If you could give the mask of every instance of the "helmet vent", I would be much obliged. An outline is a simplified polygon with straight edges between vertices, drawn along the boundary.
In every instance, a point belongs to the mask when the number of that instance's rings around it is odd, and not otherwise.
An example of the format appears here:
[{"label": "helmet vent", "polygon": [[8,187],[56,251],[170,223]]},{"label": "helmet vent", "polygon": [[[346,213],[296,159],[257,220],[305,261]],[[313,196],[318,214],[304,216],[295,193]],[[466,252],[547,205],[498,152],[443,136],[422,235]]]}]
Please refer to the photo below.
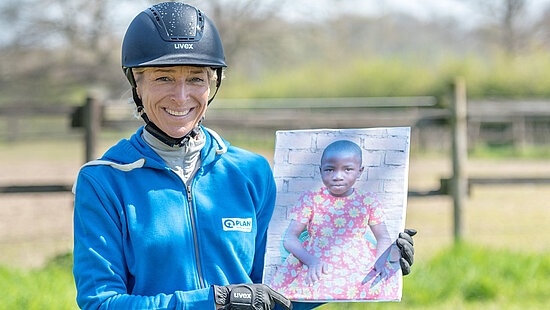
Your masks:
[{"label": "helmet vent", "polygon": [[193,7],[182,3],[172,2],[162,3],[150,8],[150,11],[157,22],[157,26],[165,40],[174,41],[179,41],[192,42],[200,40],[203,31],[204,23],[203,13]]}]

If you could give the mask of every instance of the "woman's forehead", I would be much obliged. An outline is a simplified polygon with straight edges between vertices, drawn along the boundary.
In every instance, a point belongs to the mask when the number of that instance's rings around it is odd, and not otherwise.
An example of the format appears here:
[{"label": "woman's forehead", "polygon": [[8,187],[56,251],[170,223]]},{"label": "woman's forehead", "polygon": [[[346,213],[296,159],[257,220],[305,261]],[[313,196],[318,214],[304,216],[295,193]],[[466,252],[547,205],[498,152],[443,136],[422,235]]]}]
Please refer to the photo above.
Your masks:
[{"label": "woman's forehead", "polygon": [[156,73],[205,73],[207,72],[207,68],[205,67],[189,66],[172,66],[168,67],[148,67],[144,69],[145,72]]}]

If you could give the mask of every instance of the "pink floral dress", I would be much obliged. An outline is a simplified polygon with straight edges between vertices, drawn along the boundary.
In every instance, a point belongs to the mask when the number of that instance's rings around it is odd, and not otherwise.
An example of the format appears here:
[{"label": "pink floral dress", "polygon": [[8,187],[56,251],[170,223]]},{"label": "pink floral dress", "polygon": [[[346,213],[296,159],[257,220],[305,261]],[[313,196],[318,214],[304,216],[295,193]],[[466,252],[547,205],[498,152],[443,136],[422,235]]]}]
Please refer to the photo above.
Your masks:
[{"label": "pink floral dress", "polygon": [[330,266],[328,274],[323,274],[321,279],[310,285],[306,285],[307,266],[302,264],[292,253],[278,268],[270,284],[277,291],[294,300],[366,300],[373,299],[394,300],[399,299],[399,282],[396,272],[399,267],[394,264],[386,263],[387,270],[390,275],[389,279],[382,281],[378,278],[371,279],[363,285],[362,281],[371,269],[375,256],[375,245],[364,237],[370,226],[385,222],[385,217],[380,203],[373,193],[363,193],[355,189],[351,195],[346,197],[333,197],[324,186],[319,190],[305,192],[290,214],[290,218],[306,225],[309,238],[303,242],[304,248],[312,255],[318,257]]}]

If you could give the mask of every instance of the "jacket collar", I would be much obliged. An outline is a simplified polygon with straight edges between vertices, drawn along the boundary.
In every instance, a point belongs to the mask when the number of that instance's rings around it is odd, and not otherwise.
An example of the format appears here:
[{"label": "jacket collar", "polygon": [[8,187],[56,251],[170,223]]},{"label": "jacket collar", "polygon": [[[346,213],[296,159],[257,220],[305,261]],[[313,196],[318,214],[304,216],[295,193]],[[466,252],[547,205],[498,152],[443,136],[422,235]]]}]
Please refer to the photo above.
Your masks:
[{"label": "jacket collar", "polygon": [[[142,138],[142,133],[145,127],[142,126],[133,134],[129,140],[124,139],[107,151],[102,159],[114,161],[122,164],[126,164],[134,162],[142,158],[146,158],[144,167],[160,169],[166,169],[167,167],[162,159]],[[228,142],[222,139],[218,134],[211,130],[201,126],[202,132],[206,136],[206,141],[201,153],[201,161],[203,166],[207,165],[217,160],[221,155],[227,151]]]}]

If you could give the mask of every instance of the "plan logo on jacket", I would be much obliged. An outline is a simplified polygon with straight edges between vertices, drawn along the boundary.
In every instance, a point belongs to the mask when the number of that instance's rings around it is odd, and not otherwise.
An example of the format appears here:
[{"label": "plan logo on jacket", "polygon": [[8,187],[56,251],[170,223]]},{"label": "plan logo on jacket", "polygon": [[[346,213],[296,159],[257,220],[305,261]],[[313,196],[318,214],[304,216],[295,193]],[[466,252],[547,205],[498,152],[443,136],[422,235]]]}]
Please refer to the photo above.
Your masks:
[{"label": "plan logo on jacket", "polygon": [[234,231],[251,232],[252,228],[252,218],[222,218],[222,222],[223,230],[226,231]]}]

